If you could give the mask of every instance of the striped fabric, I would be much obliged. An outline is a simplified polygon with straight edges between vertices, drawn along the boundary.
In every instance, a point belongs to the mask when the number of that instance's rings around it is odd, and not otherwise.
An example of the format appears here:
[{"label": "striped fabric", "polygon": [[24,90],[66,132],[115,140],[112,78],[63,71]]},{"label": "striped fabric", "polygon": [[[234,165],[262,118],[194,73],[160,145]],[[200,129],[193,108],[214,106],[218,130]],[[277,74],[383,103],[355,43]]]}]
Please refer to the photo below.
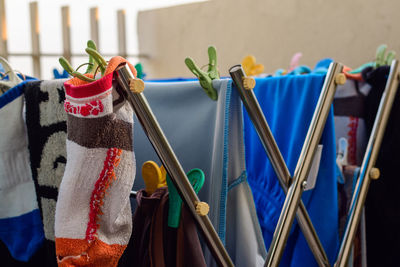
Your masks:
[{"label": "striped fabric", "polygon": [[80,84],[75,78],[65,83],[66,97],[64,105],[67,116],[67,163],[63,179],[60,186],[56,210],[55,228],[57,261],[59,266],[116,266],[129,241],[132,229],[132,220],[129,196],[133,183],[136,170],[135,159],[133,151],[133,112],[127,101],[117,108],[113,103],[119,103],[120,98],[113,84],[113,71],[118,64],[109,64],[108,74],[96,81],[88,84]]}]

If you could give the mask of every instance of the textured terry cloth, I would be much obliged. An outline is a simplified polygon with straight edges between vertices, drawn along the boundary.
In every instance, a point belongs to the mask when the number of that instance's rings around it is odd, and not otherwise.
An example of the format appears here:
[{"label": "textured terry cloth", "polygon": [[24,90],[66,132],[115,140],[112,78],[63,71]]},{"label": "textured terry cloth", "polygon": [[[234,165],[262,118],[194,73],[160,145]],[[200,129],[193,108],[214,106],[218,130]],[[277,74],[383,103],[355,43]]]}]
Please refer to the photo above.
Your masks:
[{"label": "textured terry cloth", "polygon": [[[64,105],[67,116],[67,163],[60,187],[56,208],[55,227],[57,261],[59,266],[116,266],[129,240],[132,229],[132,219],[129,196],[133,183],[136,170],[133,148],[133,111],[126,100],[118,108],[114,103],[121,103],[122,96],[118,92],[113,77],[114,73],[111,71],[103,77],[95,82],[77,85],[78,79],[73,79],[65,82],[66,98]],[[113,67],[113,58],[108,65],[108,69]]]},{"label": "textured terry cloth", "polygon": [[[254,206],[252,195],[248,185],[244,157],[241,103],[237,92],[231,88],[232,84],[231,80],[215,80],[212,85],[218,90],[218,101],[212,101],[204,92],[198,82],[146,83],[144,93],[159,123],[182,165],[185,171],[195,168],[201,168],[205,174],[205,183],[198,197],[209,204],[210,208],[209,216],[217,232],[226,245],[227,250],[236,266],[263,266],[266,253]],[[135,142],[135,151],[141,151],[136,156],[138,167],[149,159],[159,159],[140,126],[136,124],[134,128]],[[213,266],[213,259],[207,249],[205,253],[207,266]],[[134,189],[144,188],[143,179],[136,179]]]},{"label": "textured terry cloth", "polygon": [[168,191],[167,186],[156,190],[152,195],[148,196],[144,190],[139,190],[136,199],[138,206],[133,217],[133,223],[134,227],[132,235],[133,243],[127,248],[131,261],[132,265],[138,266],[173,267],[183,267],[187,266],[198,267],[206,267],[205,260],[198,236],[196,226],[193,218],[185,205],[182,209],[182,215],[179,227],[177,229],[168,227]]},{"label": "textured terry cloth", "polygon": [[[290,172],[293,174],[323,84],[325,75],[310,74],[299,76],[288,76],[257,79],[254,91]],[[320,143],[323,144],[321,160],[315,188],[302,194],[302,198],[329,259],[333,263],[339,245],[338,236],[338,217],[335,157],[336,156],[333,114],[332,110],[328,117]],[[274,231],[285,199],[285,195],[282,189],[255,130],[247,114],[245,113],[244,122],[246,153],[246,163],[249,183],[252,189],[258,216],[263,233],[265,244],[268,248],[271,242]],[[318,266],[307,243],[296,222],[288,241],[280,266]]]},{"label": "textured terry cloth", "polygon": [[32,256],[40,247],[44,240],[43,227],[37,203],[35,189],[30,168],[26,128],[23,119],[23,107],[24,101],[23,88],[25,81],[7,91],[6,93],[0,96],[0,201],[0,239],[8,248],[12,256],[19,261],[28,261]]},{"label": "textured terry cloth", "polygon": [[28,137],[30,160],[32,174],[35,184],[39,207],[43,221],[44,231],[46,239],[42,254],[45,266],[57,266],[55,251],[54,234],[55,210],[59,186],[65,169],[66,159],[66,114],[63,106],[65,98],[63,82],[66,80],[56,80],[52,81],[37,81],[26,83],[24,88],[26,105],[25,114]]},{"label": "textured terry cloth", "polygon": [[[393,105],[376,163],[375,167],[379,168],[381,174],[379,180],[372,180],[367,194],[366,207],[367,251],[367,264],[369,267],[382,266],[398,266],[398,256],[400,248],[400,234],[399,230],[400,220],[400,208],[399,204],[400,186],[400,182],[398,173],[400,164],[400,123],[400,91],[398,89]],[[367,99],[367,112],[366,121],[368,132],[372,130],[373,124],[386,83],[390,67],[386,66],[375,69],[369,68],[363,71],[364,78],[372,87]]]}]

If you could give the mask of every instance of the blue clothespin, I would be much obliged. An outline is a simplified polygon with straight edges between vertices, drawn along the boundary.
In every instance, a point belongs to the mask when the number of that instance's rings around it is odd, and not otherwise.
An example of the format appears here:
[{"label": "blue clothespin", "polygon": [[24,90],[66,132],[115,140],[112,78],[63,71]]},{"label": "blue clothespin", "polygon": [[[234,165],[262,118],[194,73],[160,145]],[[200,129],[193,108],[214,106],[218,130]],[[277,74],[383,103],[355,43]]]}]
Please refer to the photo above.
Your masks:
[{"label": "blue clothespin", "polygon": [[218,95],[216,89],[212,85],[212,80],[220,78],[217,68],[217,60],[216,49],[213,45],[208,48],[209,63],[207,72],[202,71],[201,69],[197,67],[192,58],[188,57],[184,60],[186,65],[189,69],[199,80],[200,84],[207,94],[211,99],[216,101],[218,99]]},{"label": "blue clothespin", "polygon": [[[168,222],[168,226],[174,228],[178,228],[180,220],[182,205],[182,200],[175,187],[171,180],[167,172],[166,180],[168,185],[169,195],[169,203]],[[205,179],[205,175],[201,169],[191,169],[187,174],[189,180],[197,195],[200,190],[204,184]]]},{"label": "blue clothespin", "polygon": [[68,73],[65,69],[61,72],[59,72],[55,67],[53,70],[53,75],[54,79],[64,79],[69,78],[69,74]]}]

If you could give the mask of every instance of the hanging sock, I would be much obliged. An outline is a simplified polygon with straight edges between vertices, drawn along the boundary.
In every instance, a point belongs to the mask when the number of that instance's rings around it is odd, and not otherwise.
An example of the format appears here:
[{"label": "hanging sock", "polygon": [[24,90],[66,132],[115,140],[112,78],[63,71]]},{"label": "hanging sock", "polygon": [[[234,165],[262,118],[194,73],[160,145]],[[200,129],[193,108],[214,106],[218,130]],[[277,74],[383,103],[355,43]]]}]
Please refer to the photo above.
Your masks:
[{"label": "hanging sock", "polygon": [[[129,240],[132,230],[131,211],[129,197],[133,183],[136,170],[132,139],[133,133],[133,110],[117,91],[113,84],[114,70],[121,64],[127,62],[123,58],[117,57],[110,60],[104,76],[98,80],[88,83],[75,78],[65,83],[66,97],[64,105],[67,116],[67,163],[64,175],[60,187],[56,209],[55,231],[57,260],[59,266],[116,266]],[[137,74],[135,70],[129,63],[133,73]]]}]

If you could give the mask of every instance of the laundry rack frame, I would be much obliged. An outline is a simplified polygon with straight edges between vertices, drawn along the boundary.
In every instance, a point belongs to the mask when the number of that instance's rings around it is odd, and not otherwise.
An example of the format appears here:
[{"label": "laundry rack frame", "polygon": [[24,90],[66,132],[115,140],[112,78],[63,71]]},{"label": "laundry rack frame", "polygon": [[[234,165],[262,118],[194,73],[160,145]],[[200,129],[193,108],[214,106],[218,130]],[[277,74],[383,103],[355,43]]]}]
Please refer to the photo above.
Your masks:
[{"label": "laundry rack frame", "polygon": [[[326,255],[305,209],[302,205],[301,196],[305,180],[308,174],[313,156],[325,123],[325,120],[317,126],[319,114],[323,117],[328,114],[326,108],[331,106],[337,83],[343,84],[344,82],[341,72],[343,67],[334,61],[329,68],[313,118],[293,177],[289,182],[287,168],[259,104],[252,90],[246,90],[243,82],[245,75],[240,65],[235,66],[230,69],[230,74],[235,84],[243,103],[256,130],[284,191],[287,195],[277,224],[264,266],[278,266],[280,262],[294,218],[296,211],[301,229],[319,266],[331,266],[325,258]],[[379,170],[374,167],[386,129],[387,124],[400,81],[399,64],[398,60],[393,60],[390,67],[390,71],[375,119],[364,156],[348,213],[345,231],[334,267],[346,267],[351,249],[361,217],[371,179],[379,179]],[[303,175],[295,175],[304,167]],[[330,90],[329,97],[320,97]],[[314,145],[310,145],[310,138],[314,138]],[[309,161],[303,160],[308,156]]]}]

